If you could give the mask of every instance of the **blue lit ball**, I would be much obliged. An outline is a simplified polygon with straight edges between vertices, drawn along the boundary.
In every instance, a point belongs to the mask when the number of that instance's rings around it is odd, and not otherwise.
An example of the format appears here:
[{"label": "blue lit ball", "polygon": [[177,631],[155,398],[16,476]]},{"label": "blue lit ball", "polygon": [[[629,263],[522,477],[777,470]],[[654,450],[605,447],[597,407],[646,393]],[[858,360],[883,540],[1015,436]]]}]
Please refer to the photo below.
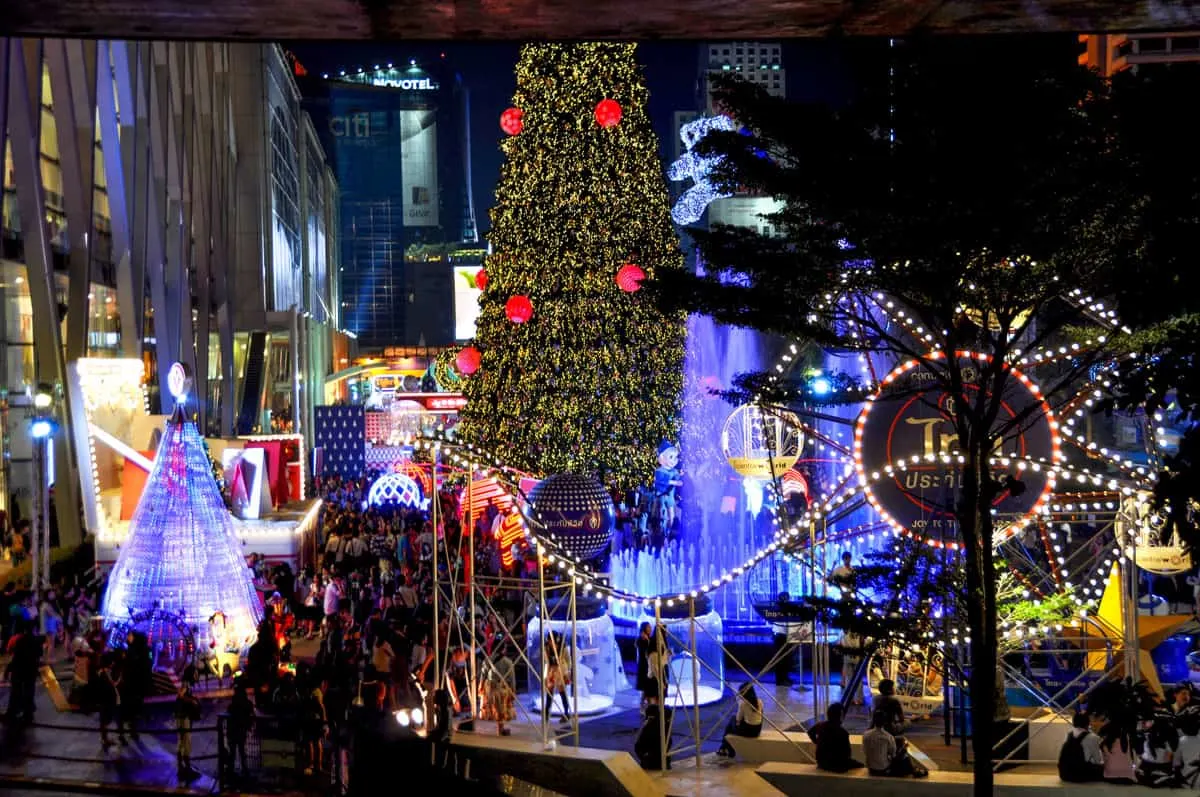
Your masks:
[{"label": "blue lit ball", "polygon": [[574,474],[559,474],[550,476],[538,483],[529,494],[526,512],[530,519],[535,535],[544,535],[580,561],[590,559],[601,553],[609,546],[615,523],[615,508],[611,496],[601,484],[591,477]]},{"label": "blue lit ball", "polygon": [[812,393],[817,396],[824,396],[829,394],[832,389],[832,385],[829,379],[822,377],[817,377],[812,380],[811,387]]}]

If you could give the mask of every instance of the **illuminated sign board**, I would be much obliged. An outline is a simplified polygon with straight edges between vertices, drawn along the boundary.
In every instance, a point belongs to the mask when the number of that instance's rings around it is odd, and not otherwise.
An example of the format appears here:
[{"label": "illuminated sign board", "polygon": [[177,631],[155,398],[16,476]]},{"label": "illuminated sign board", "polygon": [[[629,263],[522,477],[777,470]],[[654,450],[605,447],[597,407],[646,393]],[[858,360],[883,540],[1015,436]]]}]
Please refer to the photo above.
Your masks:
[{"label": "illuminated sign board", "polygon": [[423,91],[436,90],[440,87],[430,78],[410,78],[402,79],[386,77],[375,77],[371,79],[371,85],[383,87],[398,88],[405,90],[412,90]]},{"label": "illuminated sign board", "polygon": [[[956,466],[944,464],[942,457],[958,452],[958,438],[952,421],[955,398],[936,388],[934,376],[914,361],[903,364],[884,379],[883,387],[858,418],[855,441],[855,461],[868,501],[895,530],[954,541],[959,529],[954,513],[962,477]],[[1057,461],[1059,454],[1059,442],[1053,415],[1037,387],[1015,368],[1010,370],[993,430],[1000,437],[994,457],[1027,460]],[[1026,489],[1022,492],[1002,491],[993,502],[993,510],[1012,524],[1035,513],[1045,502],[1053,485],[1053,477],[1046,469],[1027,469],[1018,474]],[[966,400],[975,400],[980,390],[976,383],[987,358],[964,354],[961,366]],[[891,477],[869,477],[902,460],[908,466]],[[1014,470],[997,462],[993,467],[993,477],[1002,481]]]}]

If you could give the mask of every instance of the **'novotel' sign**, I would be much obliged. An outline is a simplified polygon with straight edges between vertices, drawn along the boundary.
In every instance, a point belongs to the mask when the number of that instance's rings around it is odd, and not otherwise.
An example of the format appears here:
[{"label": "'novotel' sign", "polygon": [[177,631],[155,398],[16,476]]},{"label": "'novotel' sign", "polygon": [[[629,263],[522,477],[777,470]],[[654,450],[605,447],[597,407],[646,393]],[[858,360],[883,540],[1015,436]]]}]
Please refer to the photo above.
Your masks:
[{"label": "'novotel' sign", "polygon": [[371,79],[371,84],[375,86],[398,88],[405,90],[435,90],[439,87],[430,77],[422,78],[404,79],[378,77]]}]

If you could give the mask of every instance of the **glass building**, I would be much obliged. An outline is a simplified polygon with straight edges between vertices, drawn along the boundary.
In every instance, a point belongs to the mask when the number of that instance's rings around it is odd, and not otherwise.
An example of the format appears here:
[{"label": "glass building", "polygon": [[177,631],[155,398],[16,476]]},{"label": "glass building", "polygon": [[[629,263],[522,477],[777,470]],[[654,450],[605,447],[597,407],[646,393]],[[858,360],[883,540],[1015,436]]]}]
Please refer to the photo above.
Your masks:
[{"label": "glass building", "polygon": [[[430,250],[478,241],[471,186],[468,92],[459,74],[441,62],[420,65],[410,62],[401,66],[390,64],[302,81],[307,106],[334,167],[340,191],[341,257],[340,289],[344,327],[356,334],[360,350],[375,350],[390,346],[443,346],[454,342],[452,276],[443,259],[427,257]],[[405,259],[409,251],[423,254]]]}]

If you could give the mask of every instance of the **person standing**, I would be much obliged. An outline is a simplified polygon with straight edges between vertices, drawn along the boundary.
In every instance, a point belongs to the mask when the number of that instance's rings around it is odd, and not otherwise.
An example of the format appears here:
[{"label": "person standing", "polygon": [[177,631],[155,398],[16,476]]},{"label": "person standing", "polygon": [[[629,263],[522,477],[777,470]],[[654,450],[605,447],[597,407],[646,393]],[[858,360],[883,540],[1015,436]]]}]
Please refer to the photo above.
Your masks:
[{"label": "person standing", "polygon": [[[120,700],[118,663],[116,654],[109,652],[101,657],[94,680],[93,698],[97,710],[100,729],[101,744],[106,750],[112,743],[108,734],[109,725],[117,722]],[[118,722],[117,725],[119,741],[123,744],[126,740]]]},{"label": "person standing", "polygon": [[196,772],[192,765],[191,757],[192,753],[192,726],[200,717],[200,702],[193,692],[191,683],[185,679],[178,691],[174,707],[174,714],[177,732],[177,769],[181,776],[195,776]]},{"label": "person standing", "polygon": [[856,586],[856,574],[852,564],[852,555],[848,552],[843,552],[841,559],[841,563],[830,572],[828,580],[830,584],[839,588],[843,599],[847,599],[853,596]]},{"label": "person standing", "polygon": [[652,626],[650,622],[643,622],[639,628],[639,635],[635,643],[636,657],[636,688],[645,696],[647,692],[647,685],[650,679],[649,668],[649,660]]},{"label": "person standing", "polygon": [[7,650],[11,657],[5,673],[10,685],[10,691],[7,715],[8,721],[32,722],[35,706],[35,689],[41,662],[42,640],[35,632],[34,622],[25,620],[19,633],[10,640]]},{"label": "person standing", "polygon": [[254,704],[250,700],[243,686],[237,684],[228,712],[227,743],[231,771],[236,768],[236,763],[240,759],[243,776],[248,774],[247,751],[247,739],[254,722],[255,712]]}]

